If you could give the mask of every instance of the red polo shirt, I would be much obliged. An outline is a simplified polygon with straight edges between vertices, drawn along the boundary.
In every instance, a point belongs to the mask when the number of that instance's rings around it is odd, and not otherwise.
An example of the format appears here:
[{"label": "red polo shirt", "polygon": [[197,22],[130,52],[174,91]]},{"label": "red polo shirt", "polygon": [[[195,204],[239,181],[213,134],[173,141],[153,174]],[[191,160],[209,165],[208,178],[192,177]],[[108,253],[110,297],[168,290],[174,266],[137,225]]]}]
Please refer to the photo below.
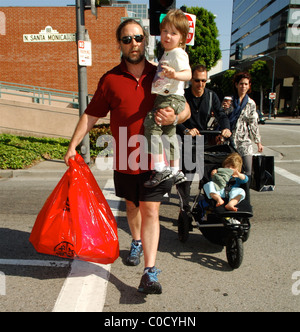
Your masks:
[{"label": "red polo shirt", "polygon": [[124,60],[119,65],[105,74],[100,80],[95,95],[85,111],[86,114],[97,117],[104,117],[110,112],[112,133],[116,143],[115,150],[115,170],[128,174],[139,174],[149,170],[149,163],[147,149],[140,144],[144,139],[144,129],[143,122],[148,112],[152,110],[154,103],[155,95],[151,94],[151,88],[155,73],[157,68],[146,60],[145,69],[139,81],[128,71]]}]

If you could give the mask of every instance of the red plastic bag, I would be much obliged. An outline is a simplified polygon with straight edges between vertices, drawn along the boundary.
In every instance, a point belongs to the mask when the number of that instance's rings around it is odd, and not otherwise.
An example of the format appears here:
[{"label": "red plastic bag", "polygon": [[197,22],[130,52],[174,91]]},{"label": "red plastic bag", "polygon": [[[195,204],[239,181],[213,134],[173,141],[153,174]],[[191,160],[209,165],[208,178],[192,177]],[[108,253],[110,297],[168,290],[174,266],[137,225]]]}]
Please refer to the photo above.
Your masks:
[{"label": "red plastic bag", "polygon": [[98,185],[93,175],[81,156],[77,154],[74,160],[70,160],[70,167],[47,200],[37,218],[30,237],[30,241],[38,252],[46,254],[54,255],[65,258],[76,259],[104,264],[112,264],[119,256],[119,244],[117,232],[117,224],[109,206]]}]

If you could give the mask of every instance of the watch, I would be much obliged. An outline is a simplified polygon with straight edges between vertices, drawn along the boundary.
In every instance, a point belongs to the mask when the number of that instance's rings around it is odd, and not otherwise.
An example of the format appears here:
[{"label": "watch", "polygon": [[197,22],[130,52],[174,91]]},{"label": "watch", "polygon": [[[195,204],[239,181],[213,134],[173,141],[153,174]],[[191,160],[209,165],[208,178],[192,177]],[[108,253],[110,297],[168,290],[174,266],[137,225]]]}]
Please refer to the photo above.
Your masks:
[{"label": "watch", "polygon": [[190,130],[189,129],[185,129],[184,132],[185,135],[189,134]]}]

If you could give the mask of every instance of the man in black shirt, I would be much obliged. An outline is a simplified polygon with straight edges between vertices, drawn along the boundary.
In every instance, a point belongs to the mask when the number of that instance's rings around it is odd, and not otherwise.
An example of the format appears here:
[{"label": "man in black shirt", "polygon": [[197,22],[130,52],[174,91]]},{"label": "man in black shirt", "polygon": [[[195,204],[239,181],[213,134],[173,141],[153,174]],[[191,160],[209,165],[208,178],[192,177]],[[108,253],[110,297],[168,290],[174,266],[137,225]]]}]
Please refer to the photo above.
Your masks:
[{"label": "man in black shirt", "polygon": [[[202,65],[197,65],[192,70],[192,74],[191,87],[185,90],[185,97],[191,108],[191,117],[185,122],[177,126],[177,132],[183,139],[184,135],[190,135],[194,137],[200,135],[200,130],[207,130],[213,113],[216,118],[222,130],[222,136],[227,138],[231,136],[230,125],[229,121],[222,107],[219,99],[215,92],[211,91],[206,88],[206,84],[208,80],[208,75],[206,67]],[[187,181],[177,186],[177,187],[181,202],[181,208],[187,212],[190,210],[189,202],[190,198],[190,193],[191,181]],[[185,170],[183,164],[183,172]]]},{"label": "man in black shirt", "polygon": [[207,130],[209,121],[213,113],[217,119],[221,127],[223,137],[230,137],[231,133],[229,129],[230,125],[229,121],[222,107],[219,99],[215,92],[211,91],[206,88],[206,84],[208,80],[208,75],[206,67],[202,65],[198,65],[192,69],[192,76],[191,87],[185,90],[185,97],[191,108],[191,118],[182,124],[178,125],[178,132],[181,136],[188,134],[193,136],[200,135],[200,130]]}]

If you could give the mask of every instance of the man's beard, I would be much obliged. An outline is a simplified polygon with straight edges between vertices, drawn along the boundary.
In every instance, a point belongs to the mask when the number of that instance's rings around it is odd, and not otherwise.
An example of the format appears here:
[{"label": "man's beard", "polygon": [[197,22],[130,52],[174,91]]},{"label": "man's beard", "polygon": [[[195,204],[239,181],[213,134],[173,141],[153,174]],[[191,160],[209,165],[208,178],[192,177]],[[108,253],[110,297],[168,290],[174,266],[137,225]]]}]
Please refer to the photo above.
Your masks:
[{"label": "man's beard", "polygon": [[138,64],[142,62],[145,58],[145,54],[143,53],[142,52],[138,58],[132,58],[129,56],[125,56],[123,53],[123,57],[128,63],[133,64]]}]

